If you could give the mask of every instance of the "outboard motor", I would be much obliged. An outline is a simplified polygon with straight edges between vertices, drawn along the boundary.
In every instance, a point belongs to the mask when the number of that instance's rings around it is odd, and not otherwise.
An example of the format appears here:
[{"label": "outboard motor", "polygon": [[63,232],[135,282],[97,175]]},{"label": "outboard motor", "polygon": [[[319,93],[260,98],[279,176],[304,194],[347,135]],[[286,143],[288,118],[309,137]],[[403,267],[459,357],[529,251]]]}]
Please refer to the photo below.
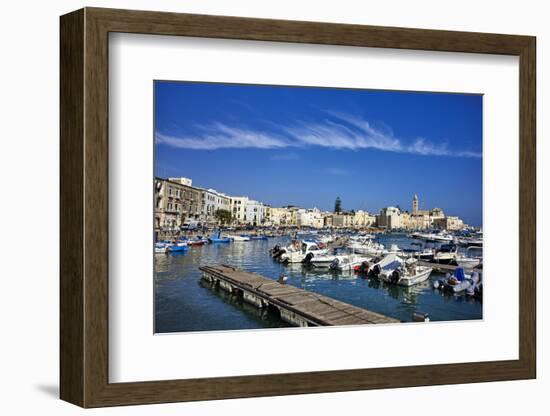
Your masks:
[{"label": "outboard motor", "polygon": [[399,270],[394,270],[391,275],[390,282],[396,284],[399,280],[401,276]]},{"label": "outboard motor", "polygon": [[380,266],[377,264],[370,270],[369,271],[369,277],[378,277],[379,273],[380,275],[381,270]]},{"label": "outboard motor", "polygon": [[331,263],[329,267],[332,270],[336,269],[338,267],[339,263],[339,259],[337,258],[335,258]]},{"label": "outboard motor", "polygon": [[314,256],[314,254],[310,252],[311,253],[308,253],[302,261],[303,264],[310,264],[312,259]]},{"label": "outboard motor", "polygon": [[285,252],[286,254],[286,249],[279,249],[275,254],[274,252],[273,259],[279,259]]},{"label": "outboard motor", "polygon": [[363,274],[367,274],[369,270],[369,263],[366,261],[363,261],[359,267],[359,272]]},{"label": "outboard motor", "polygon": [[270,253],[273,255],[271,256],[275,255],[280,249],[280,246],[279,245],[275,245],[270,251]]}]

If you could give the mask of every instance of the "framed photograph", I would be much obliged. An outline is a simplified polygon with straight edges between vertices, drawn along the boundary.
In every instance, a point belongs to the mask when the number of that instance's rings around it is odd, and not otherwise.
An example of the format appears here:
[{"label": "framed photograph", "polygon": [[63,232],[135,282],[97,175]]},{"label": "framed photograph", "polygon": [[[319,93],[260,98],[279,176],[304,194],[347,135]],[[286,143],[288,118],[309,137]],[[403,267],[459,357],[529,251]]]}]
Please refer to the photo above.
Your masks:
[{"label": "framed photograph", "polygon": [[536,378],[535,37],[90,8],[61,16],[61,399],[85,407],[93,407]]}]

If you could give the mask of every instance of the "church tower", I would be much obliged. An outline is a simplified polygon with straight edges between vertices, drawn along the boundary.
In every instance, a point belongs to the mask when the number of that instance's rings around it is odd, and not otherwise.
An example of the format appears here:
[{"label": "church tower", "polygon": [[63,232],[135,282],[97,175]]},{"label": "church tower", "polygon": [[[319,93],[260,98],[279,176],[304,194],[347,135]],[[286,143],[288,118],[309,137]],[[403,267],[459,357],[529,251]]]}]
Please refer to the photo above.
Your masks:
[{"label": "church tower", "polygon": [[418,213],[418,209],[419,203],[418,196],[415,194],[412,201],[412,214],[415,215]]}]

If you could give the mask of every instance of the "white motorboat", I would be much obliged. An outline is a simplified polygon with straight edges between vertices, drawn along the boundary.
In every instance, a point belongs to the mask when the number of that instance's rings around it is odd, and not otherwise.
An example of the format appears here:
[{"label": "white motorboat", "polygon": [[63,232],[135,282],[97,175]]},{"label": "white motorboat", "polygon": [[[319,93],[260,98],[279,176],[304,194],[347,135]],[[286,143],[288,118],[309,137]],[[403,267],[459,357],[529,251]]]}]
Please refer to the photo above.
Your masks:
[{"label": "white motorboat", "polygon": [[374,241],[370,238],[364,238],[366,239],[356,240],[347,245],[349,249],[356,253],[361,254],[373,256],[378,256],[384,254],[385,249],[384,245]]},{"label": "white motorboat", "polygon": [[475,255],[471,253],[474,251],[479,251],[482,249],[479,247],[468,247],[465,254],[460,255],[456,258],[456,262],[458,266],[468,270],[474,269],[480,265],[482,261],[482,254]]},{"label": "white motorboat", "polygon": [[154,246],[154,253],[157,254],[164,254],[168,252],[169,243],[160,242],[156,242]]},{"label": "white motorboat", "polygon": [[452,235],[445,232],[441,232],[443,233],[437,233],[431,234],[431,240],[436,241],[434,242],[450,243],[452,242],[454,238]]},{"label": "white motorboat", "polygon": [[460,257],[456,259],[456,264],[457,262],[458,266],[463,268],[467,270],[470,270],[475,268],[480,265],[481,260],[480,258]]},{"label": "white motorboat", "polygon": [[409,257],[407,260],[403,261],[393,270],[389,267],[384,268],[379,274],[378,278],[386,282],[408,287],[424,282],[428,279],[433,269],[429,267],[418,265],[418,260]]},{"label": "white motorboat", "polygon": [[296,239],[293,239],[290,245],[286,246],[287,247],[282,247],[279,245],[275,245],[270,251],[271,256],[275,260],[280,260],[280,257],[284,254],[288,252],[291,252],[298,251],[300,247],[300,240]]},{"label": "white motorboat", "polygon": [[301,244],[300,248],[296,250],[294,245],[292,250],[288,250],[279,257],[279,261],[285,263],[307,263],[316,256],[321,255],[325,255],[328,253],[328,249],[320,248],[316,242],[312,241],[307,241],[303,240]]},{"label": "white motorboat", "polygon": [[351,271],[365,262],[368,262],[369,258],[363,256],[359,256],[355,254],[348,254],[350,255],[337,256],[329,266],[331,270],[344,271]]},{"label": "white motorboat", "polygon": [[318,255],[313,257],[310,261],[310,262],[314,267],[319,268],[329,268],[331,264],[334,260],[346,256],[342,254],[327,254],[325,255]]},{"label": "white motorboat", "polygon": [[226,236],[235,242],[246,242],[251,240],[251,238],[249,236],[233,235]]},{"label": "white motorboat", "polygon": [[434,242],[449,243],[453,242],[454,238],[451,234],[445,232],[437,233],[423,233],[418,232],[411,234],[412,238],[420,239],[429,242]]},{"label": "white motorboat", "polygon": [[386,269],[390,269],[392,270],[399,266],[403,261],[394,253],[390,253],[380,258],[380,257],[373,259],[369,262],[368,277],[378,277],[381,272]]},{"label": "white motorboat", "polygon": [[433,257],[433,262],[441,264],[454,264],[458,256],[457,246],[453,244],[447,244],[443,245],[436,250]]},{"label": "white motorboat", "polygon": [[421,250],[417,251],[412,254],[413,257],[421,261],[426,261],[430,262],[434,260],[435,249],[433,248],[424,248]]}]

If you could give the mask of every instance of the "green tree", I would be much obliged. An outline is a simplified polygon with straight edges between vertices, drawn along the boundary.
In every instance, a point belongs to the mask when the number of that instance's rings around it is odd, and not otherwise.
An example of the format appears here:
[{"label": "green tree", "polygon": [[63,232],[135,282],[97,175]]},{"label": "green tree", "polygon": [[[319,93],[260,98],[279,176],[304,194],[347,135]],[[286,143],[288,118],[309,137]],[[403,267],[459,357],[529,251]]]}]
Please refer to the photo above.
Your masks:
[{"label": "green tree", "polygon": [[340,213],[342,210],[341,205],[341,201],[340,197],[337,197],[335,202],[334,211],[336,213]]},{"label": "green tree", "polygon": [[214,216],[218,222],[219,221],[222,225],[227,225],[231,223],[232,219],[232,216],[230,211],[222,209],[219,209],[215,211]]}]

